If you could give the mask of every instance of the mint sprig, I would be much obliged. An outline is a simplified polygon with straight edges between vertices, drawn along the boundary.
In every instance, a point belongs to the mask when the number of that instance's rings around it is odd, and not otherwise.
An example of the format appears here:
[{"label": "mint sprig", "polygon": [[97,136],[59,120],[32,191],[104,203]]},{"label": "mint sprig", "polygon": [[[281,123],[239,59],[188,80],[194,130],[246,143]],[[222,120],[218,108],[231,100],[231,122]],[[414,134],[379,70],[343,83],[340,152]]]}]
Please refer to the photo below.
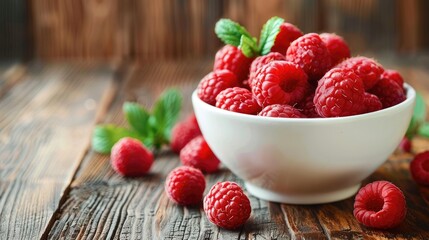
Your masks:
[{"label": "mint sprig", "polygon": [[242,52],[245,56],[249,58],[259,55],[259,50],[256,40],[244,35],[242,35],[240,41],[240,43],[238,47],[242,50]]},{"label": "mint sprig", "polygon": [[111,124],[99,125],[95,127],[92,137],[92,146],[95,151],[101,153],[108,154],[115,143],[124,137],[131,137],[139,140],[148,147],[156,149],[160,149],[163,145],[168,144],[170,140],[171,130],[178,118],[182,104],[182,97],[179,91],[172,89],[166,91],[157,99],[151,112],[146,109],[138,103],[129,102],[125,102],[123,106],[123,113],[129,125],[129,128],[118,126]]},{"label": "mint sprig", "polygon": [[407,130],[406,135],[407,139],[412,139],[416,134],[420,134],[423,132],[419,132],[420,127],[424,124],[426,117],[426,107],[425,102],[422,96],[418,93],[416,93],[416,99],[412,117]]},{"label": "mint sprig", "polygon": [[246,36],[252,39],[252,37],[250,34],[244,27],[237,23],[229,19],[221,19],[216,23],[215,28],[215,32],[219,39],[225,43],[226,44],[232,45],[238,47],[240,44],[240,40],[242,35]]},{"label": "mint sprig", "polygon": [[264,25],[261,31],[261,33],[259,43],[260,55],[264,55],[268,54],[271,50],[271,49],[280,30],[280,26],[284,23],[284,19],[276,16],[271,18],[264,24]]}]

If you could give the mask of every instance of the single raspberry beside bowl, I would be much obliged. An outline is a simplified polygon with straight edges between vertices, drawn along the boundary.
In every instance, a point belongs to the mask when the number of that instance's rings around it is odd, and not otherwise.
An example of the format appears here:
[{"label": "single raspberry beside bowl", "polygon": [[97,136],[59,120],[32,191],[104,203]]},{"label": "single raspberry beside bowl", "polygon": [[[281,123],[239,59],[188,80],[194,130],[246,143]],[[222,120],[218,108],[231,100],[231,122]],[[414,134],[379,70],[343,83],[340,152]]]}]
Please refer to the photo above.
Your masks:
[{"label": "single raspberry beside bowl", "polygon": [[237,87],[232,88],[228,88],[219,93],[216,99],[216,107],[230,111],[239,113],[250,114],[254,115],[261,110],[261,108],[253,97],[252,93],[248,89]]},{"label": "single raspberry beside bowl", "polygon": [[252,63],[250,67],[249,81],[248,82],[249,86],[251,87],[254,85],[253,82],[255,78],[257,72],[260,68],[269,63],[273,61],[280,60],[286,60],[285,56],[277,52],[271,52],[266,55],[257,57]]},{"label": "single raspberry beside bowl", "polygon": [[387,108],[395,105],[402,102],[406,99],[406,96],[403,87],[398,85],[394,80],[385,78],[380,80],[379,80],[377,84],[372,88],[370,90],[371,93],[377,96],[380,100],[383,106],[383,108]]},{"label": "single raspberry beside bowl", "polygon": [[204,172],[209,173],[217,171],[219,167],[220,162],[214,154],[203,137],[204,136],[198,136],[192,140],[181,150],[180,154],[180,158],[183,165],[197,168]]},{"label": "single raspberry beside bowl", "polygon": [[235,75],[231,71],[227,70],[216,70],[211,72],[202,79],[199,84],[197,88],[197,93],[199,98],[203,101],[211,105],[215,105],[216,101],[216,96],[223,90],[227,88],[234,87],[238,86],[239,84]]},{"label": "single raspberry beside bowl", "polygon": [[308,79],[307,76],[303,70],[295,64],[287,61],[273,61],[262,67],[257,73],[253,82],[252,92],[259,105],[263,107],[273,104],[287,104],[292,105],[302,100],[306,93],[309,87]]},{"label": "single raspberry beside bowl", "polygon": [[248,58],[244,55],[240,49],[234,46],[230,45],[225,45],[216,53],[215,57],[214,66],[214,70],[218,70],[225,69],[230,71],[234,73],[240,83],[241,82],[248,78],[249,71],[250,65],[254,58]]},{"label": "single raspberry beside bowl", "polygon": [[331,57],[327,48],[325,44],[317,33],[309,33],[293,41],[287,51],[286,56],[287,60],[297,64],[301,68],[306,72],[310,80],[314,82],[320,79],[332,66],[331,61]]},{"label": "single raspberry beside bowl", "polygon": [[323,78],[319,80],[314,99],[314,103],[318,114],[323,117],[334,117],[347,116],[359,114],[364,111],[364,86],[361,79],[350,69],[334,68],[325,74]]},{"label": "single raspberry beside bowl", "polygon": [[218,182],[210,189],[209,193],[205,196],[204,201],[204,210],[208,219],[213,223],[218,226],[227,229],[235,229],[239,227],[245,223],[250,216],[251,212],[251,207],[250,202],[248,198],[244,193],[240,186],[233,182]]},{"label": "single raspberry beside bowl", "polygon": [[132,177],[137,176],[141,176],[147,173],[151,167],[153,163],[153,154],[139,141],[133,138],[125,137],[120,140],[112,147],[111,156],[111,164],[113,169],[119,174],[123,176],[127,176]]},{"label": "single raspberry beside bowl", "polygon": [[364,95],[364,108],[365,108],[363,112],[365,113],[377,111],[382,109],[382,104],[379,98],[375,95],[365,92]]},{"label": "single raspberry beside bowl", "polygon": [[383,67],[379,63],[374,60],[370,58],[364,57],[354,57],[345,60],[337,65],[336,67],[351,69],[361,78],[365,87],[365,90],[368,90],[375,86],[379,80],[381,75],[384,71]]},{"label": "single raspberry beside bowl", "polygon": [[197,205],[201,203],[203,198],[203,194],[205,189],[206,184],[204,176],[200,170],[192,167],[185,166],[181,166],[174,169],[169,173],[166,179],[165,186],[165,190],[169,198],[178,204],[186,206],[191,205]]},{"label": "single raspberry beside bowl", "polygon": [[259,112],[258,116],[274,117],[283,118],[303,118],[307,117],[303,114],[297,109],[296,109],[289,105],[274,104],[272,105],[267,106],[260,112]]},{"label": "single raspberry beside bowl", "polygon": [[181,149],[190,141],[194,138],[201,135],[201,132],[195,116],[194,114],[191,114],[188,118],[183,121],[177,123],[173,128],[171,132],[171,139],[170,146],[173,151],[177,153],[180,153]]},{"label": "single raspberry beside bowl", "polygon": [[424,185],[429,186],[429,151],[425,151],[416,155],[410,164],[410,168],[411,174],[414,180],[418,183]]},{"label": "single raspberry beside bowl", "polygon": [[331,57],[331,61],[333,66],[336,65],[345,59],[350,58],[351,54],[350,55],[350,50],[347,44],[343,38],[333,33],[321,33],[320,36],[327,48]]},{"label": "single raspberry beside bowl", "polygon": [[299,29],[294,25],[290,23],[284,22],[280,27],[279,32],[276,37],[274,44],[271,49],[271,52],[277,52],[282,54],[285,55],[287,50],[290,45],[291,42],[304,35],[303,34],[300,29]]},{"label": "single raspberry beside bowl", "polygon": [[390,79],[394,81],[400,86],[402,87],[404,83],[403,77],[401,75],[398,71],[389,69],[386,69],[381,75],[380,79]]},{"label": "single raspberry beside bowl", "polygon": [[402,191],[392,183],[385,181],[378,181],[371,183],[360,189],[355,198],[354,209],[353,213],[357,220],[364,225],[369,227],[381,229],[387,229],[396,227],[405,219],[406,213],[406,202]]}]

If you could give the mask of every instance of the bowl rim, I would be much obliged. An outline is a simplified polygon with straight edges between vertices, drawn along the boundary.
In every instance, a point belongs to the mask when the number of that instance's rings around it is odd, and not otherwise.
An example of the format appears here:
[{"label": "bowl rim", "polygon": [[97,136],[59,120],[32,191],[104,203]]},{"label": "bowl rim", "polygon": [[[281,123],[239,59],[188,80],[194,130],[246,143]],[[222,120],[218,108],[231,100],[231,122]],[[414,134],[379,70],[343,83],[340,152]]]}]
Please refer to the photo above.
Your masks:
[{"label": "bowl rim", "polygon": [[400,111],[408,106],[408,105],[413,104],[416,97],[416,90],[410,85],[404,82],[404,87],[406,91],[406,99],[402,102],[398,104],[388,108],[383,109],[373,112],[349,116],[340,117],[320,118],[279,118],[238,113],[229,111],[215,107],[203,101],[198,97],[196,88],[192,94],[192,100],[194,104],[197,104],[205,108],[218,114],[236,118],[240,118],[244,120],[257,121],[271,123],[287,122],[302,123],[306,122],[311,123],[320,123],[322,122],[331,123],[347,121],[353,121],[384,116],[384,115],[398,111]]}]

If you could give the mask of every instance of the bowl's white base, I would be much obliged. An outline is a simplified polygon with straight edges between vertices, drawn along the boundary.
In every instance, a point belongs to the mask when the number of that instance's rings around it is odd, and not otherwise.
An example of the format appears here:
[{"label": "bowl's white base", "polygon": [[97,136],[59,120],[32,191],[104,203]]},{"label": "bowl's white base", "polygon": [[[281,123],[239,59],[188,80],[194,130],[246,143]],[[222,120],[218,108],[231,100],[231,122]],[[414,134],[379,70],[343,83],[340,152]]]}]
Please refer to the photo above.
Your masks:
[{"label": "bowl's white base", "polygon": [[342,200],[350,197],[356,193],[360,187],[360,184],[355,185],[347,188],[344,188],[329,192],[321,193],[297,195],[285,194],[287,193],[274,192],[257,186],[247,182],[244,183],[248,191],[254,196],[264,200],[275,202],[291,204],[319,204],[333,202]]}]

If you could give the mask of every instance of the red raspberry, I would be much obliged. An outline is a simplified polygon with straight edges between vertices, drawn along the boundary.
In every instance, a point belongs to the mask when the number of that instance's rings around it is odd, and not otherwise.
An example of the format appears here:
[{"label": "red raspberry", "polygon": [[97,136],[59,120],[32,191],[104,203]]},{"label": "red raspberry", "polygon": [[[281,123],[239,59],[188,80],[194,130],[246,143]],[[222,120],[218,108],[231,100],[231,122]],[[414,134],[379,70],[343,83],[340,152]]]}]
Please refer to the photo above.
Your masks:
[{"label": "red raspberry", "polygon": [[404,136],[399,145],[398,146],[399,151],[410,153],[411,151],[412,146],[412,142],[407,138],[409,137]]},{"label": "red raspberry", "polygon": [[362,80],[364,84],[366,90],[368,90],[375,86],[379,80],[381,75],[384,71],[383,67],[378,63],[374,60],[366,57],[354,57],[345,60],[336,66],[338,67],[352,69]]},{"label": "red raspberry", "polygon": [[220,162],[214,154],[206,142],[203,136],[198,136],[192,140],[181,150],[180,154],[180,158],[183,165],[197,168],[204,172],[209,173],[217,171],[219,167]]},{"label": "red raspberry", "polygon": [[353,214],[359,222],[366,226],[381,229],[387,229],[396,227],[405,219],[406,213],[406,204],[404,196],[401,190],[392,183],[385,181],[376,181],[371,183],[360,189],[355,198],[354,209]]},{"label": "red raspberry", "polygon": [[274,104],[272,105],[267,106],[257,115],[260,116],[272,117],[285,118],[303,118],[307,117],[303,114],[297,109],[296,109],[289,105]]},{"label": "red raspberry", "polygon": [[203,101],[211,105],[215,105],[216,101],[216,96],[223,90],[227,88],[234,87],[238,86],[238,82],[236,77],[231,71],[225,70],[216,70],[211,72],[202,79],[199,84],[197,89],[198,91],[198,97]]},{"label": "red raspberry", "polygon": [[218,182],[210,189],[209,193],[205,196],[204,201],[204,210],[206,214],[208,219],[213,223],[218,226],[227,229],[235,229],[239,227],[245,223],[250,216],[251,212],[251,207],[250,202],[248,198],[244,193],[242,189],[236,183],[232,182]]},{"label": "red raspberry", "polygon": [[252,93],[248,89],[236,87],[226,89],[219,93],[216,99],[216,107],[230,111],[239,113],[250,114],[254,115],[261,110],[261,108],[253,97]]},{"label": "red raspberry", "polygon": [[429,186],[429,151],[425,151],[416,155],[410,164],[410,168],[411,174],[414,180],[419,184]]},{"label": "red raspberry", "polygon": [[319,35],[325,44],[329,52],[331,57],[331,61],[333,66],[336,65],[346,58],[350,58],[351,54],[350,55],[350,50],[347,44],[342,37],[339,36],[333,33],[323,33]]},{"label": "red raspberry", "polygon": [[178,204],[187,206],[200,204],[203,198],[203,194],[205,189],[206,184],[204,176],[200,170],[192,167],[185,166],[181,166],[174,169],[169,173],[166,179],[165,186],[165,190],[167,193],[169,198]]},{"label": "red raspberry", "polygon": [[219,70],[224,69],[229,70],[235,74],[237,78],[240,82],[248,78],[249,70],[250,65],[254,58],[248,58],[243,54],[241,50],[234,46],[230,45],[226,45],[218,51],[215,56],[214,70]]},{"label": "red raspberry", "polygon": [[255,77],[258,70],[259,69],[263,66],[273,61],[278,60],[286,60],[285,56],[277,52],[271,52],[266,55],[257,57],[252,63],[250,67],[250,75],[248,85],[252,88]]},{"label": "red raspberry", "polygon": [[326,46],[321,39],[318,34],[314,33],[309,33],[293,41],[287,51],[286,56],[287,60],[295,63],[304,70],[307,74],[310,80],[315,81],[319,80],[331,67],[331,57]]},{"label": "red raspberry", "polygon": [[303,34],[295,25],[285,22],[280,27],[279,33],[276,37],[274,44],[271,49],[271,52],[276,52],[280,53],[284,55],[289,47],[291,42],[304,35]]},{"label": "red raspberry", "polygon": [[390,79],[396,82],[399,86],[403,86],[404,82],[403,78],[400,74],[400,73],[394,70],[387,69],[382,73],[380,78],[383,79]]},{"label": "red raspberry", "polygon": [[306,116],[310,118],[320,118],[320,116],[317,112],[313,101],[315,95],[314,93],[309,95],[303,100],[295,107],[299,110]]},{"label": "red raspberry", "polygon": [[194,138],[201,135],[201,132],[195,116],[194,114],[191,114],[188,118],[183,121],[177,123],[173,128],[171,132],[171,140],[170,145],[172,150],[177,153],[180,153],[181,149],[190,141]]},{"label": "red raspberry", "polygon": [[404,93],[403,87],[399,86],[394,80],[388,79],[381,79],[371,90],[370,88],[370,92],[375,95],[379,98],[383,106],[383,108],[387,108],[395,105],[405,100],[406,98],[405,91]]},{"label": "red raspberry", "polygon": [[262,67],[257,73],[253,82],[252,92],[259,105],[263,107],[274,104],[288,104],[292,105],[300,101],[304,98],[305,94],[309,87],[308,78],[304,71],[296,65],[287,61],[273,61]]},{"label": "red raspberry", "polygon": [[377,111],[381,109],[382,109],[382,104],[378,97],[375,95],[365,92],[364,95],[364,111],[365,113]]},{"label": "red raspberry", "polygon": [[139,141],[133,138],[125,137],[120,140],[112,147],[111,156],[111,164],[113,169],[119,174],[123,176],[139,176],[143,175],[148,172],[151,167],[153,163],[153,154]]},{"label": "red raspberry", "polygon": [[336,117],[354,115],[362,113],[364,109],[364,87],[362,81],[352,70],[337,68],[333,68],[325,74],[323,78],[319,80],[315,94],[314,103],[318,114],[323,117]]}]

